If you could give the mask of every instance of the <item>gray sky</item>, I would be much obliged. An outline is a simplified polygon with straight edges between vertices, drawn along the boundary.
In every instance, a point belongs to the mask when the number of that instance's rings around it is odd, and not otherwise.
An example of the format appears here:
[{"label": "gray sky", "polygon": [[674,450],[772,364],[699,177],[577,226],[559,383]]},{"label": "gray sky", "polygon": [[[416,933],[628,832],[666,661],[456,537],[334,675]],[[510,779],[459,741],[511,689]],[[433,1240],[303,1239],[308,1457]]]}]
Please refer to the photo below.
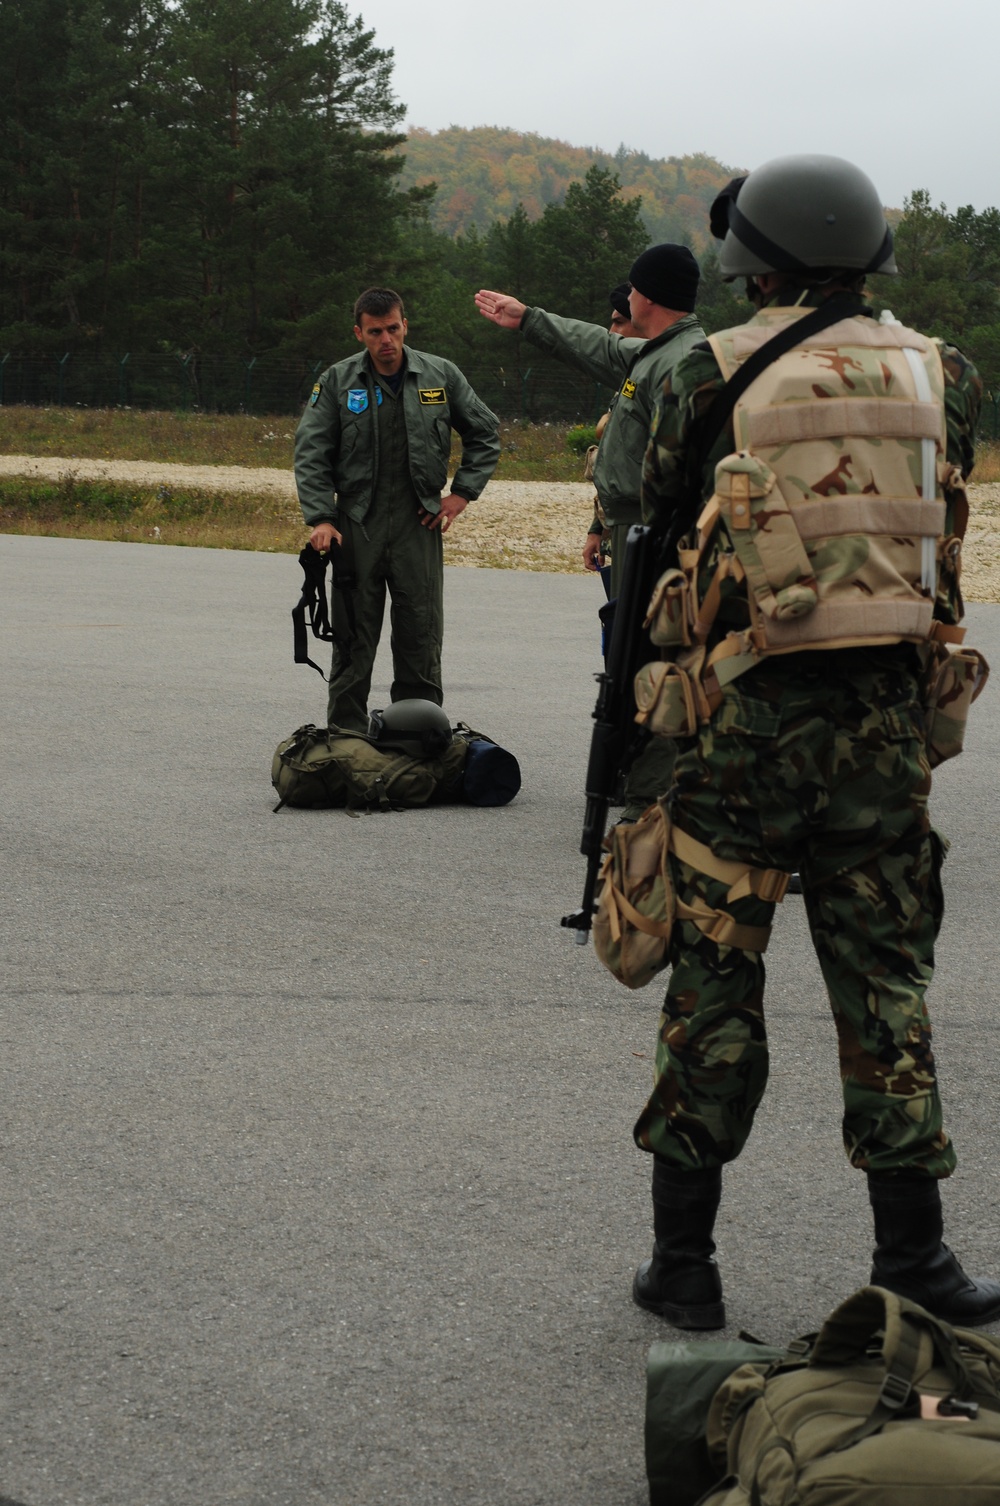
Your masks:
[{"label": "gray sky", "polygon": [[428,127],[498,125],[613,151],[622,143],[658,158],[704,151],[728,165],[747,167],[786,153],[821,152],[848,157],[870,174],[886,204],[899,207],[908,193],[922,187],[950,208],[1000,206],[1000,6],[993,0],[849,0],[820,5],[811,0],[759,0],[755,7],[732,0],[632,0],[625,6],[606,0],[461,0],[436,5],[404,0],[348,0],[348,8],[375,30],[379,46],[395,48],[395,93],[407,105],[407,125]]}]

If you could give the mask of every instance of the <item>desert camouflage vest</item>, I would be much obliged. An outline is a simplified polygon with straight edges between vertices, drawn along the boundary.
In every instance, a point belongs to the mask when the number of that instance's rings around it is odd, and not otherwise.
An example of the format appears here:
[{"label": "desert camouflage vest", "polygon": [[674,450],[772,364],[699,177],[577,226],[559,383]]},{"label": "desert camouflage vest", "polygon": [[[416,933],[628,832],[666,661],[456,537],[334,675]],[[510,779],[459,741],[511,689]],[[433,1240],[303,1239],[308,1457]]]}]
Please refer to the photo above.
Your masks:
[{"label": "desert camouflage vest", "polygon": [[[684,671],[684,688],[703,720],[719,701],[722,686],[766,657],[798,651],[903,642],[957,644],[964,638],[958,576],[968,509],[960,470],[947,461],[943,369],[936,343],[897,323],[883,324],[862,316],[841,320],[780,357],[751,384],[733,411],[736,450],[717,463],[714,492],[699,519],[695,546],[679,551],[680,568],[661,579],[650,610],[652,637]],[[727,381],[750,355],[800,312],[782,309],[759,313],[749,324],[714,335],[709,342]],[[723,590],[735,585],[747,596],[750,626],[723,636],[715,622]],[[647,699],[660,688],[652,683],[636,693]],[[663,667],[652,679],[676,673]]]},{"label": "desert camouflage vest", "polygon": [[[691,737],[721,704],[724,686],[768,657],[799,651],[910,642],[923,646],[929,756],[932,767],[961,751],[969,707],[985,686],[989,667],[979,652],[962,645],[961,546],[969,518],[961,470],[948,461],[943,369],[937,344],[895,322],[883,324],[859,315],[831,325],[778,358],[749,385],[732,412],[736,449],[716,465],[715,490],[698,519],[696,536],[656,585],[645,623],[663,658],[640,669],[635,681],[636,721],[664,737]],[[746,325],[712,336],[710,343],[726,381],[775,332],[800,315],[796,310],[765,310]],[[725,632],[719,607],[734,591],[747,602],[750,626]]]},{"label": "desert camouflage vest", "polygon": [[[732,415],[737,451],[719,462],[715,492],[699,522],[700,542],[721,529],[746,582],[751,621],[746,647],[765,655],[801,650],[906,641],[924,642],[937,635],[933,614],[942,564],[958,557],[947,536],[945,491],[963,487],[946,458],[944,380],[939,350],[932,341],[898,324],[883,325],[861,316],[832,325],[779,359],[752,384]],[[746,326],[721,333],[710,340],[725,378],[793,316],[785,310],[760,314]]]}]

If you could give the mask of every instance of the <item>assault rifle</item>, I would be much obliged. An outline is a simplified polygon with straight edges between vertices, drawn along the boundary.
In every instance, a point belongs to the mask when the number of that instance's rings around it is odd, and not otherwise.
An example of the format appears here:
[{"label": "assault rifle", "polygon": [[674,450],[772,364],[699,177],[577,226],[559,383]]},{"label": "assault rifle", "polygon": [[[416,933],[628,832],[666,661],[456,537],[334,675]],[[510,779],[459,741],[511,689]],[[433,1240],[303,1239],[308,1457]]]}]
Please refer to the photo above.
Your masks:
[{"label": "assault rifle", "polygon": [[561,924],[575,932],[575,941],[584,946],[592,924],[597,880],[602,856],[608,811],[619,774],[625,773],[650,734],[635,724],[634,678],[639,668],[654,655],[644,623],[662,555],[662,540],[649,526],[633,525],[628,532],[620,590],[615,604],[605,669],[597,674],[598,691],[585,786],[586,807],[580,851],[588,860],[581,908],[562,918]]}]

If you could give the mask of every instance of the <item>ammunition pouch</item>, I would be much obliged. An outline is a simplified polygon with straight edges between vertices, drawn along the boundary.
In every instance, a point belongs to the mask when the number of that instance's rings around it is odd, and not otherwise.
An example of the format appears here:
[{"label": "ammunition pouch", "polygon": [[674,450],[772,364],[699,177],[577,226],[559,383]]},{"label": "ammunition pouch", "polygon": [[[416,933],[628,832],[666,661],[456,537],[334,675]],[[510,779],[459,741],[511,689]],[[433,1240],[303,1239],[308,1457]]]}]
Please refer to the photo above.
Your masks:
[{"label": "ammunition pouch", "polygon": [[931,769],[962,752],[969,709],[985,687],[989,674],[989,665],[981,652],[970,648],[959,648],[953,651],[939,645],[930,658],[925,683],[926,752]]},{"label": "ammunition pouch", "polygon": [[635,720],[656,735],[669,738],[682,738],[696,735],[701,718],[700,689],[697,680],[676,662],[660,660],[644,665],[635,676],[634,693],[637,710]]},{"label": "ammunition pouch", "polygon": [[666,571],[658,580],[651,599],[643,626],[648,629],[651,643],[657,648],[672,648],[691,645],[688,601],[690,590],[689,582],[682,569],[673,568]]},{"label": "ammunition pouch", "polygon": [[624,985],[632,990],[646,986],[667,964],[676,921],[688,921],[718,945],[761,953],[766,949],[771,927],[741,925],[727,912],[696,900],[690,905],[677,897],[671,875],[670,854],[695,870],[729,885],[727,903],[752,895],[772,904],[782,901],[791,875],[719,858],[708,847],[672,825],[664,801],[657,801],[634,823],[614,826],[608,836],[609,849],[601,870],[602,888],[593,927],[595,949],[602,964]]}]

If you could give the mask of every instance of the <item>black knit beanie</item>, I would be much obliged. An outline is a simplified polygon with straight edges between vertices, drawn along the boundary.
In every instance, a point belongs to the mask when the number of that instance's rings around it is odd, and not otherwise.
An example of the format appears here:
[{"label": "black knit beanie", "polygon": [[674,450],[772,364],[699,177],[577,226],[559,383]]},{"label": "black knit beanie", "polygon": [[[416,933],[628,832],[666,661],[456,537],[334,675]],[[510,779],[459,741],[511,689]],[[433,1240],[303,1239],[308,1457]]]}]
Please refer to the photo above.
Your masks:
[{"label": "black knit beanie", "polygon": [[608,296],[609,302],[614,311],[626,318],[630,318],[631,314],[628,296],[631,290],[630,282],[624,282],[612,289]]},{"label": "black knit beanie", "polygon": [[692,312],[695,307],[700,275],[698,265],[692,253],[687,247],[671,243],[663,243],[649,248],[640,255],[631,268],[629,279],[635,289],[656,304],[674,311]]}]

